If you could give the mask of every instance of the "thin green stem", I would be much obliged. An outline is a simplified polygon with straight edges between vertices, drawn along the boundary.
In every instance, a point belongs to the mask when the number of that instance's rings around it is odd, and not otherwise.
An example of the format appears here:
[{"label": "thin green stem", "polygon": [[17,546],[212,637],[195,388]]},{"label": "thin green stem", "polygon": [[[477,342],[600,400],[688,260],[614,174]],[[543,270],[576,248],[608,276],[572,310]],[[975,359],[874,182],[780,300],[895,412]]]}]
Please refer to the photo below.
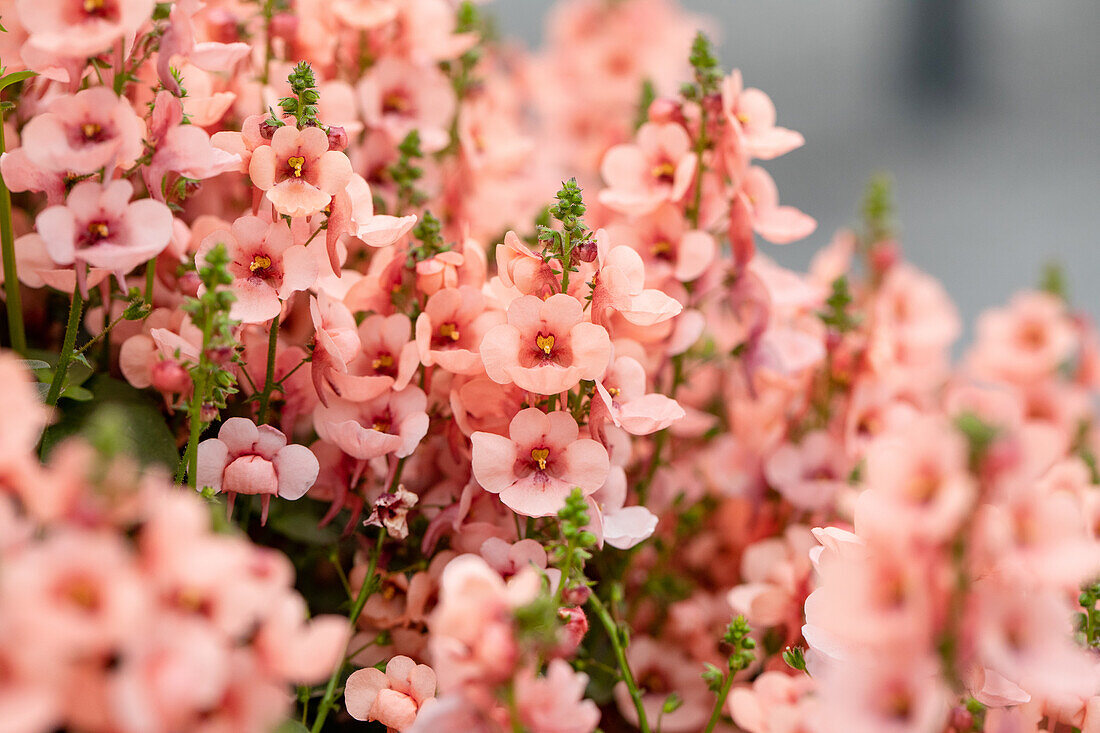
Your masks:
[{"label": "thin green stem", "polygon": [[[2,240],[2,256],[7,316],[11,346],[18,353],[25,354],[27,349],[25,330],[22,313],[21,300],[14,245],[11,200],[10,191],[0,177],[0,240]],[[0,106],[0,155],[6,150],[4,135],[3,110]]]},{"label": "thin green stem", "polygon": [[206,361],[212,335],[212,325],[210,315],[206,313],[204,318],[202,348],[199,357],[199,363],[191,372],[194,381],[191,402],[189,409],[189,440],[176,474],[176,483],[182,483],[186,470],[188,486],[196,488],[197,466],[197,446],[203,430],[202,409],[207,390],[206,379]]},{"label": "thin green stem", "polygon": [[698,229],[701,209],[703,175],[705,171],[703,157],[709,143],[707,132],[708,120],[708,112],[705,102],[700,107],[701,111],[699,132],[695,145],[695,153],[697,158],[693,200],[687,212],[688,217],[692,224],[692,229]]},{"label": "thin green stem", "polygon": [[562,259],[561,261],[563,273],[562,274],[562,293],[567,293],[568,291],[571,260],[572,243],[568,231],[562,231],[561,236]]},{"label": "thin green stem", "polygon": [[724,706],[732,685],[735,674],[732,669],[727,673],[717,697],[715,705],[708,723],[703,733],[712,733],[720,719]]},{"label": "thin green stem", "polygon": [[52,407],[56,405],[62,391],[68,368],[73,356],[76,338],[79,328],[84,302],[77,285],[74,289],[62,349],[59,355],[51,384],[46,399],[46,405]]},{"label": "thin green stem", "polygon": [[[350,626],[354,628],[361,613],[367,601],[376,588],[375,575],[379,559],[386,535],[386,530],[380,529],[374,549],[369,561],[368,568],[361,587],[348,617]],[[336,695],[336,686],[343,672],[346,662],[342,660],[335,668],[327,683],[324,694],[320,702],[315,720],[311,729],[312,733],[317,733],[321,731],[328,714],[335,703]]]},{"label": "thin green stem", "polygon": [[651,733],[643,702],[641,692],[635,680],[629,665],[622,642],[621,629],[612,617],[605,605],[601,602],[596,593],[590,593],[589,601],[609,636],[620,672],[627,687],[638,716],[638,727],[642,733]]},{"label": "thin green stem", "polygon": [[157,257],[147,262],[145,275],[146,279],[145,288],[145,301],[152,309],[153,303],[153,298],[155,282],[155,276],[157,264]]},{"label": "thin green stem", "polygon": [[259,399],[258,424],[266,423],[271,394],[274,384],[274,379],[279,323],[279,317],[277,314],[271,323],[269,334],[265,383]]}]

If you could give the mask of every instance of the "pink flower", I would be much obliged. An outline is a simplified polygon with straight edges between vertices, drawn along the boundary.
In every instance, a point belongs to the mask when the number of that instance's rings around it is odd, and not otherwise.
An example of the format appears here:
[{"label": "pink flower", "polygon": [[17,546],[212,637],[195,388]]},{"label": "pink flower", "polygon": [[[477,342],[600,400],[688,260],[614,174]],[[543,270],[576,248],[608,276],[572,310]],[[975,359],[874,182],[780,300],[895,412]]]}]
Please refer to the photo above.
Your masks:
[{"label": "pink flower", "polygon": [[247,216],[236,219],[230,231],[220,230],[208,235],[202,242],[196,255],[196,265],[202,267],[208,252],[220,244],[225,246],[230,260],[227,271],[235,278],[230,288],[237,299],[230,308],[230,317],[245,323],[262,323],[279,315],[282,307],[281,301],[287,299],[294,292],[307,289],[315,282],[318,270],[317,260],[301,245],[294,245],[290,228],[284,220],[270,222],[258,217]]},{"label": "pink flower", "polygon": [[530,602],[539,594],[541,582],[538,572],[533,569],[523,570],[507,582],[478,555],[467,554],[454,558],[444,569],[440,580],[439,601],[429,620],[429,649],[441,692],[451,692],[501,682],[511,677],[519,654],[514,625],[513,610]]},{"label": "pink flower", "polygon": [[428,702],[434,699],[436,684],[436,675],[430,666],[415,663],[412,659],[399,655],[390,659],[384,672],[374,668],[359,669],[348,678],[344,691],[345,701],[348,712],[353,718],[363,721],[377,721],[393,730],[405,731],[414,723],[420,709]]},{"label": "pink flower", "polygon": [[602,431],[604,422],[608,421],[634,435],[647,435],[663,429],[686,415],[684,409],[672,399],[662,394],[646,392],[647,380],[644,368],[637,360],[625,355],[616,358],[602,377],[596,380],[596,393],[593,397],[590,412],[590,429],[595,433]]},{"label": "pink flower", "polygon": [[202,340],[202,333],[184,313],[158,309],[145,320],[142,333],[130,337],[123,343],[119,353],[119,367],[128,382],[139,389],[152,387],[166,396],[189,394],[193,385],[189,368],[198,363]]},{"label": "pink flower", "polygon": [[409,386],[398,392],[387,392],[372,399],[356,403],[343,399],[332,400],[328,406],[319,405],[314,413],[314,426],[321,439],[333,443],[353,457],[366,460],[393,453],[399,458],[410,456],[427,432],[429,425],[426,396],[419,388]]},{"label": "pink flower", "polygon": [[480,291],[470,286],[463,286],[458,288],[445,288],[433,294],[428,300],[416,323],[416,343],[421,362],[427,366],[437,364],[448,371],[458,374],[475,374],[483,372],[478,349],[486,332],[492,327],[500,324],[505,319],[500,311],[487,310],[484,297]]},{"label": "pink flower", "polygon": [[638,251],[645,263],[646,283],[660,287],[670,276],[685,283],[701,276],[713,262],[718,252],[718,246],[713,235],[703,230],[689,228],[684,216],[676,205],[667,204],[660,207],[650,215],[629,225],[613,225],[607,229],[613,241],[629,245]]},{"label": "pink flower", "polygon": [[658,518],[643,505],[624,507],[627,497],[627,480],[625,472],[621,466],[612,466],[605,484],[588,498],[592,510],[590,527],[601,546],[605,543],[618,549],[630,549],[650,537],[654,532],[658,524]]},{"label": "pink flower", "polygon": [[767,671],[762,674],[749,686],[735,687],[730,693],[727,705],[730,714],[736,724],[749,733],[791,733],[810,726],[816,712],[811,693],[815,687],[813,679],[803,674],[796,676],[774,671]]},{"label": "pink flower", "polygon": [[516,705],[522,722],[531,733],[591,733],[600,722],[600,712],[594,701],[584,699],[588,679],[587,675],[574,671],[567,661],[555,659],[549,663],[545,676],[536,677],[530,668],[521,669],[515,680]]},{"label": "pink flower", "polygon": [[[128,166],[142,154],[145,126],[127,99],[118,97],[108,88],[99,86],[54,99],[44,112],[33,117],[22,131],[23,148],[29,161],[45,171],[64,174],[86,175],[105,168],[109,175],[117,165]],[[35,15],[41,16],[49,12],[44,8],[36,8]]]},{"label": "pink flower", "polygon": [[799,444],[784,442],[767,459],[764,465],[764,473],[770,485],[798,509],[815,510],[830,506],[838,492],[844,487],[846,476],[844,470],[845,458],[842,446],[825,431],[814,431],[804,436]]},{"label": "pink flower", "polygon": [[729,591],[727,599],[734,612],[745,616],[746,620],[755,627],[774,627],[785,626],[789,636],[799,636],[805,598],[808,590],[811,571],[810,551],[818,544],[811,532],[804,525],[790,525],[781,536],[764,539],[754,543],[745,549],[741,559],[741,575],[743,582]]},{"label": "pink flower", "polygon": [[319,474],[319,464],[313,453],[303,445],[287,444],[286,436],[280,431],[268,425],[259,426],[245,418],[233,417],[222,424],[217,438],[208,439],[199,444],[196,486],[200,488],[211,487],[216,493],[228,492],[230,511],[236,494],[261,495],[265,523],[271,495],[290,500],[299,499],[313,484]]},{"label": "pink flower", "polygon": [[330,150],[327,133],[318,127],[307,127],[300,130],[289,124],[278,128],[272,137],[270,145],[259,147],[254,150],[249,164],[249,176],[255,185],[266,192],[267,198],[279,213],[291,217],[311,216],[328,206],[333,196],[342,190],[350,180],[352,173],[350,161],[344,153]]},{"label": "pink flower", "polygon": [[364,121],[369,128],[382,130],[393,144],[401,142],[414,128],[419,132],[422,152],[429,154],[442,150],[450,141],[449,129],[453,118],[456,102],[451,82],[435,65],[418,65],[387,55],[374,64],[358,86]]},{"label": "pink flower", "polygon": [[740,136],[747,153],[754,158],[769,160],[783,155],[803,145],[805,141],[801,133],[775,126],[776,111],[771,99],[761,90],[753,88],[744,89],[740,70],[734,70],[724,81],[722,87],[723,112],[727,121]]},{"label": "pink flower", "polygon": [[1050,294],[1038,292],[1025,292],[1015,296],[1007,307],[987,311],[978,319],[976,342],[970,357],[971,368],[981,376],[1026,384],[1049,375],[1070,357],[1076,342],[1075,333],[1062,300]]},{"label": "pink flower", "polygon": [[74,186],[65,204],[47,208],[37,216],[36,226],[51,260],[59,265],[75,265],[78,282],[85,283],[82,292],[86,297],[85,265],[113,271],[121,284],[126,273],[157,255],[167,247],[171,238],[173,217],[170,210],[162,203],[149,199],[130,202],[134,187],[126,180],[115,180],[105,185],[87,180]]},{"label": "pink flower", "polygon": [[792,207],[779,205],[778,190],[772,178],[763,168],[754,165],[745,173],[737,199],[751,223],[751,228],[763,238],[775,244],[786,244],[807,237],[815,230],[817,225],[815,219]]},{"label": "pink flower", "polygon": [[164,190],[168,184],[164,179],[169,171],[191,179],[200,180],[212,178],[223,172],[237,169],[240,164],[240,154],[232,154],[212,144],[210,137],[198,124],[182,124],[184,110],[180,99],[165,90],[157,94],[151,119],[150,142],[155,148],[152,159],[147,167],[142,168],[142,176],[151,195],[158,200],[164,200]]},{"label": "pink flower", "polygon": [[610,338],[602,326],[583,321],[584,312],[581,303],[571,296],[559,293],[551,296],[544,301],[535,296],[525,295],[514,300],[508,307],[507,323],[496,326],[488,331],[481,343],[480,351],[487,375],[498,384],[513,383],[526,390],[540,394],[554,394],[573,388],[583,379],[594,379],[602,375],[610,357]]},{"label": "pink flower", "polygon": [[685,129],[677,123],[646,123],[637,131],[635,143],[616,145],[606,152],[601,165],[600,172],[607,187],[599,193],[599,201],[613,210],[632,216],[639,216],[655,211],[662,202],[680,200],[692,185],[698,161],[691,149],[691,140]]},{"label": "pink flower", "polygon": [[606,232],[600,229],[596,235],[599,268],[592,279],[591,304],[593,322],[609,327],[612,313],[617,313],[630,323],[639,326],[650,326],[667,321],[680,313],[684,306],[661,290],[644,287],[646,280],[645,263],[635,249],[624,245],[613,246]]},{"label": "pink flower", "polygon": [[116,42],[135,33],[151,16],[155,6],[155,0],[69,0],[18,0],[16,7],[20,18],[34,45],[43,50],[61,56],[84,59],[108,49]]},{"label": "pink flower", "polygon": [[609,470],[609,460],[606,450],[596,441],[580,438],[576,421],[566,412],[544,413],[537,408],[527,408],[516,414],[509,426],[509,437],[483,432],[473,433],[473,474],[482,487],[492,493],[499,494],[502,502],[518,513],[527,516],[550,516],[559,510],[574,487],[579,487],[586,496],[595,492],[606,480]]}]

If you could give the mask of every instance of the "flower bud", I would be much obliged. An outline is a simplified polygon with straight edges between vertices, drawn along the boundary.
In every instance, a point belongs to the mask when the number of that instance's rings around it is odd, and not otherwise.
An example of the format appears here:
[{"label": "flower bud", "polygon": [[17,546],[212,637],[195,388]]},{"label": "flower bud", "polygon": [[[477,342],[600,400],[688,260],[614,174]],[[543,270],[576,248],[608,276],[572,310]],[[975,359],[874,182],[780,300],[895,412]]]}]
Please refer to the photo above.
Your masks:
[{"label": "flower bud", "polygon": [[336,126],[335,125],[327,127],[329,150],[333,151],[342,152],[347,148],[349,141],[348,136],[345,130],[342,126]]},{"label": "flower bud", "polygon": [[591,240],[585,240],[575,245],[571,251],[576,260],[588,263],[595,261],[598,254],[597,246],[595,242]]},{"label": "flower bud", "polygon": [[262,137],[267,140],[271,140],[275,131],[281,126],[279,125],[269,118],[262,121],[259,126],[261,138]]}]

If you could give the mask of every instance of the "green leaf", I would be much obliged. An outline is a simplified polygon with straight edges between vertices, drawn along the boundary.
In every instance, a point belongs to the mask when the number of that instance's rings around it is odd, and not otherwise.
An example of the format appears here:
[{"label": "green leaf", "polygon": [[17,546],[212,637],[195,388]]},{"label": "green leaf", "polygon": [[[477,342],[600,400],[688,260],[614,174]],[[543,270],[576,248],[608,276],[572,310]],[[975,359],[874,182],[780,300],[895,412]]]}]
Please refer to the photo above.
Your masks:
[{"label": "green leaf", "polygon": [[338,522],[335,521],[323,528],[317,528],[324,505],[318,502],[298,502],[292,505],[287,502],[272,502],[268,525],[272,530],[294,541],[309,545],[330,545],[338,541],[340,533]]},{"label": "green leaf", "polygon": [[94,396],[91,391],[81,386],[75,385],[68,385],[61,392],[60,397],[82,402],[91,400]]},{"label": "green leaf", "polygon": [[278,726],[272,733],[309,733],[309,729],[299,721],[293,720],[287,720]]},{"label": "green leaf", "polygon": [[0,91],[10,86],[38,75],[36,71],[24,70],[24,71],[14,72],[0,78]]},{"label": "green leaf", "polygon": [[174,437],[166,423],[157,400],[124,382],[102,375],[95,375],[82,387],[77,386],[77,398],[69,394],[76,386],[70,384],[63,395],[75,400],[85,396],[82,392],[89,392],[90,398],[61,404],[60,419],[46,434],[43,443],[43,453],[47,456],[54,446],[66,438],[79,434],[99,446],[110,444],[114,450],[131,456],[143,465],[158,464],[174,471],[179,459]]}]

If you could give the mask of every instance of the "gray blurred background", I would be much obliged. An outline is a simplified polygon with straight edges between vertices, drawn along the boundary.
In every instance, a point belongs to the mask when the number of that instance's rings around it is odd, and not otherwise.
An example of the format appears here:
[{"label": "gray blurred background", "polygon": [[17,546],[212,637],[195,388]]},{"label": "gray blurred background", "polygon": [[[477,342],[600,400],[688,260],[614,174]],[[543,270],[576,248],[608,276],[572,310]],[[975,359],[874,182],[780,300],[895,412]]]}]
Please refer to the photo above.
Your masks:
[{"label": "gray blurred background", "polygon": [[[798,206],[818,219],[820,228],[807,242],[763,249],[786,265],[801,267],[838,227],[854,223],[863,185],[871,174],[884,170],[894,177],[902,239],[907,257],[942,280],[968,323],[984,308],[1005,301],[1016,288],[1035,286],[1044,264],[1055,259],[1064,266],[1074,304],[1100,316],[1100,0],[681,0],[687,8],[714,18],[723,64],[742,68],[747,85],[761,87],[776,101],[780,124],[803,132],[807,146],[766,165],[775,177],[783,202]],[[504,31],[538,45],[546,3],[536,0],[498,0],[490,6]]]}]

